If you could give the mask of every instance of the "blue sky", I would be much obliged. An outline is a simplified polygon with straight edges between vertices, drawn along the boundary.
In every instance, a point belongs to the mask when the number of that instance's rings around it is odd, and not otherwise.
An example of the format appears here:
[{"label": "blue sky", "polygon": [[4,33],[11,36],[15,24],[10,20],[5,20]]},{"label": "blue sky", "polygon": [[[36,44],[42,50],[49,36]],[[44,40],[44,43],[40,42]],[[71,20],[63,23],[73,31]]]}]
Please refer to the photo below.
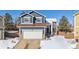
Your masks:
[{"label": "blue sky", "polygon": [[[79,12],[79,10],[35,10],[38,12],[44,15],[48,18],[55,18],[59,21],[60,20],[62,16],[66,16],[67,17],[69,22],[73,24],[74,19],[73,15],[75,14],[73,13]],[[21,12],[29,12],[33,10],[0,10],[0,15],[5,15],[5,13],[10,13],[12,15],[14,22],[18,16],[19,16]]]}]

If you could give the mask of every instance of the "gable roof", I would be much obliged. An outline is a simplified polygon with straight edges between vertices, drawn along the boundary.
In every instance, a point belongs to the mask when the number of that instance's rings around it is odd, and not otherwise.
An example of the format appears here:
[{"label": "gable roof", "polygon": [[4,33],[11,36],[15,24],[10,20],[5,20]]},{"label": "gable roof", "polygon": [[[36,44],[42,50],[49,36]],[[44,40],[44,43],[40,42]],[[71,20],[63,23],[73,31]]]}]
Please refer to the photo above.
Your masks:
[{"label": "gable roof", "polygon": [[32,17],[34,17],[34,16],[28,13],[25,13],[20,16],[21,17],[28,15]]},{"label": "gable roof", "polygon": [[36,11],[30,11],[32,12],[27,13],[29,12],[26,12],[22,14],[20,14],[22,15],[18,17],[24,17],[22,16],[28,15],[32,17],[38,17],[42,16],[43,17],[47,17],[43,15]]},{"label": "gable roof", "polygon": [[78,12],[73,15],[75,16],[79,15],[79,12]]},{"label": "gable roof", "polygon": [[29,14],[33,15],[35,17],[41,17],[39,16],[47,17],[41,14],[36,11],[31,11]]}]

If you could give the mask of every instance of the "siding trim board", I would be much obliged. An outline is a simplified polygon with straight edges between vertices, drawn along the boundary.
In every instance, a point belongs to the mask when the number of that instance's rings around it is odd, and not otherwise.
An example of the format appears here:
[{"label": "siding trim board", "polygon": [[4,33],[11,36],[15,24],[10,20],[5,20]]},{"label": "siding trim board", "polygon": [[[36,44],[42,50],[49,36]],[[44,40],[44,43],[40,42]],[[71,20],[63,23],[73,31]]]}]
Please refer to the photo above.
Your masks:
[{"label": "siding trim board", "polygon": [[26,27],[28,28],[26,28],[24,27],[20,29],[45,29],[42,27]]}]

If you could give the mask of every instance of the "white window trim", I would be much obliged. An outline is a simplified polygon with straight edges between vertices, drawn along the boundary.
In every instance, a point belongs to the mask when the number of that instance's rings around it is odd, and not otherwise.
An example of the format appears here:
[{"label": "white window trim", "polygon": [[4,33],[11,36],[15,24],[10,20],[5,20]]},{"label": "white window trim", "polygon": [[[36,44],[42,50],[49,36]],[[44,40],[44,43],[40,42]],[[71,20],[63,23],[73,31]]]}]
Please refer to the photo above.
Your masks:
[{"label": "white window trim", "polygon": [[[36,21],[35,22],[37,23],[42,23],[42,19],[44,18],[40,17],[36,17]],[[37,18],[41,18],[41,22],[38,22],[37,19]]]},{"label": "white window trim", "polygon": [[[33,18],[32,18],[32,22],[23,22],[25,23],[22,22],[23,18],[21,18],[21,24],[33,24]],[[23,17],[25,18],[31,18],[29,17]],[[31,20],[31,19],[30,19],[30,20]]]}]

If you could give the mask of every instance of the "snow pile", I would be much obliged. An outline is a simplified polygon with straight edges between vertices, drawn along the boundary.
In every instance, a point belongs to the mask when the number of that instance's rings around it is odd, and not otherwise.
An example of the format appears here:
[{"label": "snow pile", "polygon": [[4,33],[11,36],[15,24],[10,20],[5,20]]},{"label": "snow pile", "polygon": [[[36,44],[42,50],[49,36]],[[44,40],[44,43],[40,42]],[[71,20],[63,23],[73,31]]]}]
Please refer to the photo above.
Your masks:
[{"label": "snow pile", "polygon": [[40,45],[42,49],[71,49],[76,47],[76,46],[75,42],[74,44],[72,44],[66,40],[63,36],[53,36],[55,37],[50,37],[51,40],[42,40]]},{"label": "snow pile", "polygon": [[17,38],[7,38],[7,40],[0,40],[0,48],[3,49],[12,49],[19,41],[19,39]]},{"label": "snow pile", "polygon": [[50,23],[51,25],[52,23],[53,22],[57,22],[57,19],[55,18],[47,18],[46,21]]},{"label": "snow pile", "polygon": [[75,39],[66,39],[68,44],[73,48],[76,48],[77,42],[76,43]]}]

